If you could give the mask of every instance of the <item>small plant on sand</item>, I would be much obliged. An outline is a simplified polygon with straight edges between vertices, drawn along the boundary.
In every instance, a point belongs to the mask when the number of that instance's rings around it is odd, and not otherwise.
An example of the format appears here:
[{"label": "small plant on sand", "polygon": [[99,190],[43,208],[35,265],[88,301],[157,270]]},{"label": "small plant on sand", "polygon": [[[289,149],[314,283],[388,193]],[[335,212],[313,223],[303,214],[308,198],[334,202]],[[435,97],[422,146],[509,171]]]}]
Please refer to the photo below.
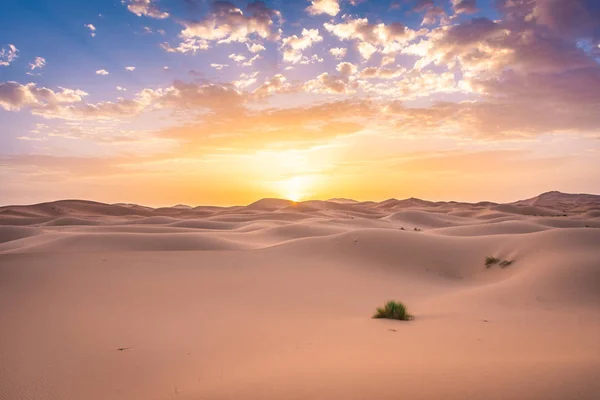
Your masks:
[{"label": "small plant on sand", "polygon": [[405,305],[399,302],[393,301],[388,301],[384,307],[379,307],[376,312],[373,316],[373,318],[381,318],[408,321],[413,319],[413,316],[408,313]]},{"label": "small plant on sand", "polygon": [[501,260],[495,257],[491,256],[487,256],[485,260],[485,266],[489,268],[490,267],[495,264],[499,263]]},{"label": "small plant on sand", "polygon": [[515,260],[502,260],[498,258],[490,256],[487,256],[485,260],[485,266],[488,268],[492,266],[493,265],[497,264],[503,268],[507,267],[512,264]]}]

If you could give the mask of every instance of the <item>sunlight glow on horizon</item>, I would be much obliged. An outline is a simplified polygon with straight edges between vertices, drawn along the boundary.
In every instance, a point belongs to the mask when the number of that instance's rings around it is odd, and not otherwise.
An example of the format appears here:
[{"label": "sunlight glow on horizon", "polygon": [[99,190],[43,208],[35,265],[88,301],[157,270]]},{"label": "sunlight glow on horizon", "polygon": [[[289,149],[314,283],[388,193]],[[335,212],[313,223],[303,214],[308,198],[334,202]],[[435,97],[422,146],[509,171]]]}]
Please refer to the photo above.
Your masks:
[{"label": "sunlight glow on horizon", "polygon": [[314,184],[314,178],[310,176],[304,175],[305,176],[300,175],[278,182],[279,189],[282,197],[289,200],[296,202],[307,200],[312,194],[310,191],[313,187],[310,186]]}]

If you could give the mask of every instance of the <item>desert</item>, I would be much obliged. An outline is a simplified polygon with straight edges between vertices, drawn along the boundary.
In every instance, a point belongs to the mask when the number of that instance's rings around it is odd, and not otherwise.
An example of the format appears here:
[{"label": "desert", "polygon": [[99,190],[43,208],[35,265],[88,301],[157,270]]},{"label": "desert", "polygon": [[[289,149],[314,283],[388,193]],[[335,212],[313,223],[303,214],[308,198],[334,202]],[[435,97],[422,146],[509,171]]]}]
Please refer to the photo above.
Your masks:
[{"label": "desert", "polygon": [[[600,388],[600,196],[552,192],[512,204],[433,202],[416,199],[358,202],[342,199],[296,202],[268,198],[243,207],[151,207],[69,200],[26,206],[0,207],[0,359],[0,399],[144,399],[502,399],[596,399]],[[415,319],[404,321],[371,318],[376,308],[393,299],[403,302]]]}]

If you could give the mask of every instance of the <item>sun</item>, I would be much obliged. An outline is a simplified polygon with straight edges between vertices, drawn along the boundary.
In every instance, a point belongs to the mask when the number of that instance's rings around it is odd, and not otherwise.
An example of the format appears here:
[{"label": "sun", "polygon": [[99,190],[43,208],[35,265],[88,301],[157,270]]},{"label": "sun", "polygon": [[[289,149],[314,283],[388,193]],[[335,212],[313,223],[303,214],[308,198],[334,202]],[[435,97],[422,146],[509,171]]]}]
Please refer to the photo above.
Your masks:
[{"label": "sun", "polygon": [[309,195],[308,190],[310,189],[312,182],[312,178],[309,176],[294,176],[294,177],[281,181],[280,180],[280,184],[281,196],[291,201],[298,202],[306,198],[307,195]]}]

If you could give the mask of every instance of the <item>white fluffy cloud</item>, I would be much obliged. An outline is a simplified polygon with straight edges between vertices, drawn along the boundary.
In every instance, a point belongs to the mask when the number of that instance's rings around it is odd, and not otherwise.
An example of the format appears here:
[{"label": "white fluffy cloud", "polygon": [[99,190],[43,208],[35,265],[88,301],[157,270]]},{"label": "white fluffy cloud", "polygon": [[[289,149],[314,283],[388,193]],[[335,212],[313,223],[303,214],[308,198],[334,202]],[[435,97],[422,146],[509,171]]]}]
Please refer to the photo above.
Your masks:
[{"label": "white fluffy cloud", "polygon": [[347,49],[345,48],[333,48],[329,50],[329,53],[334,57],[338,59],[342,59],[346,56],[347,52]]},{"label": "white fluffy cloud", "polygon": [[109,72],[108,71],[104,69],[101,69],[94,72],[98,75],[109,75]]},{"label": "white fluffy cloud", "polygon": [[276,22],[281,23],[281,12],[267,7],[261,2],[254,2],[249,4],[244,12],[233,4],[227,1],[219,1],[212,4],[211,12],[203,19],[199,21],[182,21],[185,28],[180,35],[183,38],[193,38],[211,41],[218,41],[218,43],[247,42],[251,36],[257,36],[264,39],[277,39],[280,35],[280,30],[275,28]]},{"label": "white fluffy cloud", "polygon": [[340,11],[340,0],[311,0],[311,5],[305,9],[311,15],[327,14],[331,16],[337,15]]},{"label": "white fluffy cloud", "polygon": [[160,10],[152,0],[123,0],[123,3],[127,5],[128,10],[138,16],[145,16],[157,19],[164,19],[168,17],[169,13]]},{"label": "white fluffy cloud", "polygon": [[127,66],[126,65],[125,70],[129,71],[133,71],[137,68],[134,66]]},{"label": "white fluffy cloud", "polygon": [[259,44],[251,44],[253,45],[247,44],[248,50],[253,53],[258,53],[262,51],[265,51],[266,49],[263,45]]},{"label": "white fluffy cloud", "polygon": [[36,57],[34,61],[31,63],[29,63],[30,70],[40,69],[44,67],[46,65],[46,61],[45,58],[41,57]]},{"label": "white fluffy cloud", "polygon": [[12,44],[8,44],[7,47],[4,47],[0,49],[0,66],[7,66],[11,64],[17,57],[18,59],[18,49]]},{"label": "white fluffy cloud", "polygon": [[315,43],[320,42],[324,39],[320,34],[318,29],[303,29],[300,36],[294,35],[287,37],[282,40],[283,57],[284,61],[292,63],[299,63],[302,59],[302,51],[312,46]]},{"label": "white fluffy cloud", "polygon": [[373,45],[371,43],[365,42],[360,42],[357,47],[359,52],[363,58],[365,60],[369,60],[373,54],[377,52],[377,48]]}]

